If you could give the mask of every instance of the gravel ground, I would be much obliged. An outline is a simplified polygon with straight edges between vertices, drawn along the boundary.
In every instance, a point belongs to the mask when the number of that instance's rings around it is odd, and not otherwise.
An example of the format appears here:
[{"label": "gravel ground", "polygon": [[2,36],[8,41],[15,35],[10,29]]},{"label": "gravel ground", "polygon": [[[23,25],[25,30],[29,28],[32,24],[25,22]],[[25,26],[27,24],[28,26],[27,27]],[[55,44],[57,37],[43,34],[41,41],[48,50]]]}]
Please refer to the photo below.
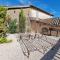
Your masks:
[{"label": "gravel ground", "polygon": [[[16,35],[10,35],[6,38],[11,39],[14,41],[11,43],[0,44],[0,60],[40,60],[43,56],[43,54],[37,51],[31,52],[29,58],[28,58],[25,56],[24,55],[21,48],[20,44],[17,42],[18,38]],[[53,38],[52,36],[51,38]]]},{"label": "gravel ground", "polygon": [[24,55],[21,49],[20,45],[17,41],[17,37],[13,35],[9,35],[11,36],[8,36],[8,38],[13,40],[13,42],[11,43],[0,44],[0,60],[40,60],[40,58],[44,55],[40,53],[38,51],[32,52],[31,53],[29,58],[28,58],[25,56]]}]

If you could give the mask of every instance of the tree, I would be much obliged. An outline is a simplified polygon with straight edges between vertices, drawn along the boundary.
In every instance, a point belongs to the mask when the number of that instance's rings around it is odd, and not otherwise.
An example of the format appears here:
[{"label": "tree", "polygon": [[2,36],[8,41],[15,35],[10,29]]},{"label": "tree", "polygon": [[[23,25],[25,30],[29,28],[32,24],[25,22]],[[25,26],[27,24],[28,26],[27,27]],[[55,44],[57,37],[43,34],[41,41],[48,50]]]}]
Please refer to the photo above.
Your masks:
[{"label": "tree", "polygon": [[22,9],[21,8],[21,12],[19,14],[19,32],[24,33],[25,31],[25,22],[26,18]]},{"label": "tree", "polygon": [[0,36],[1,36],[5,35],[6,29],[6,20],[5,17],[6,19],[7,8],[6,8],[2,6],[0,6]]},{"label": "tree", "polygon": [[10,33],[16,33],[16,29],[17,27],[16,23],[16,19],[12,20],[10,20],[9,24],[7,25],[9,25],[8,29]]}]

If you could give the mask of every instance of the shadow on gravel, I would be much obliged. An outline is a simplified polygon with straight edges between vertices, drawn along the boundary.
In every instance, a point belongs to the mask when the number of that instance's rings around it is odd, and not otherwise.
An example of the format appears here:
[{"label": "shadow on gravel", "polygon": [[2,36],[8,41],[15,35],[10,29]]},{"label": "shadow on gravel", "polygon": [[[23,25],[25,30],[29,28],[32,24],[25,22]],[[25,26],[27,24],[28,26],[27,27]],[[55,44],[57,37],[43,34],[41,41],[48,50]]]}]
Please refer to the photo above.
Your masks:
[{"label": "shadow on gravel", "polygon": [[53,59],[55,55],[58,51],[60,47],[60,38],[59,40],[47,53],[39,60],[52,60]]}]

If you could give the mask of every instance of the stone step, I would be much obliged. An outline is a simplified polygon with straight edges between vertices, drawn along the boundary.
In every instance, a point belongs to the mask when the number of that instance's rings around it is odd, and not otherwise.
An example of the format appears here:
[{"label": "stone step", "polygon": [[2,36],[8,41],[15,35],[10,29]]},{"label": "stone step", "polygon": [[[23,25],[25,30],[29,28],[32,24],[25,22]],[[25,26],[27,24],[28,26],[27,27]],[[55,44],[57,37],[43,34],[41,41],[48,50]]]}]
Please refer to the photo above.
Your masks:
[{"label": "stone step", "polygon": [[60,60],[60,54],[56,54],[52,60]]},{"label": "stone step", "polygon": [[60,55],[60,53],[58,53],[56,54]]},{"label": "stone step", "polygon": [[55,56],[54,57],[53,59],[56,60],[60,60],[60,58],[59,58]]},{"label": "stone step", "polygon": [[57,59],[53,59],[51,60],[55,60]]},{"label": "stone step", "polygon": [[60,50],[58,50],[57,54],[60,54]]},{"label": "stone step", "polygon": [[60,55],[57,54],[54,56],[60,59]]}]

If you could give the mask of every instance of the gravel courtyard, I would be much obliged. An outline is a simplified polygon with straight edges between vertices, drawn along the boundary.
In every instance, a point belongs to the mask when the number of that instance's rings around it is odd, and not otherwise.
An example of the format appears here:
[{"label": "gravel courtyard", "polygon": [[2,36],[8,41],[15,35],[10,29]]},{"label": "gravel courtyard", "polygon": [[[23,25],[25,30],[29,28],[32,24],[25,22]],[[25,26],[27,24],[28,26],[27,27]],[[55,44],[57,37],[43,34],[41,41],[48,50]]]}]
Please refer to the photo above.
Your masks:
[{"label": "gravel courtyard", "polygon": [[7,38],[13,39],[13,42],[12,43],[0,44],[0,60],[39,60],[41,56],[42,58],[43,55],[37,51],[35,52],[31,52],[29,59],[25,56],[24,55],[21,49],[20,45],[17,41],[16,39],[17,39],[15,36],[12,35]]},{"label": "gravel courtyard", "polygon": [[0,44],[0,60],[40,60],[44,55],[41,53],[37,51],[31,52],[29,58],[26,57],[26,55],[25,57],[23,53],[20,45],[17,41],[18,37],[17,37],[13,35],[9,36],[8,37],[8,38],[13,40],[13,42],[11,43]]}]

